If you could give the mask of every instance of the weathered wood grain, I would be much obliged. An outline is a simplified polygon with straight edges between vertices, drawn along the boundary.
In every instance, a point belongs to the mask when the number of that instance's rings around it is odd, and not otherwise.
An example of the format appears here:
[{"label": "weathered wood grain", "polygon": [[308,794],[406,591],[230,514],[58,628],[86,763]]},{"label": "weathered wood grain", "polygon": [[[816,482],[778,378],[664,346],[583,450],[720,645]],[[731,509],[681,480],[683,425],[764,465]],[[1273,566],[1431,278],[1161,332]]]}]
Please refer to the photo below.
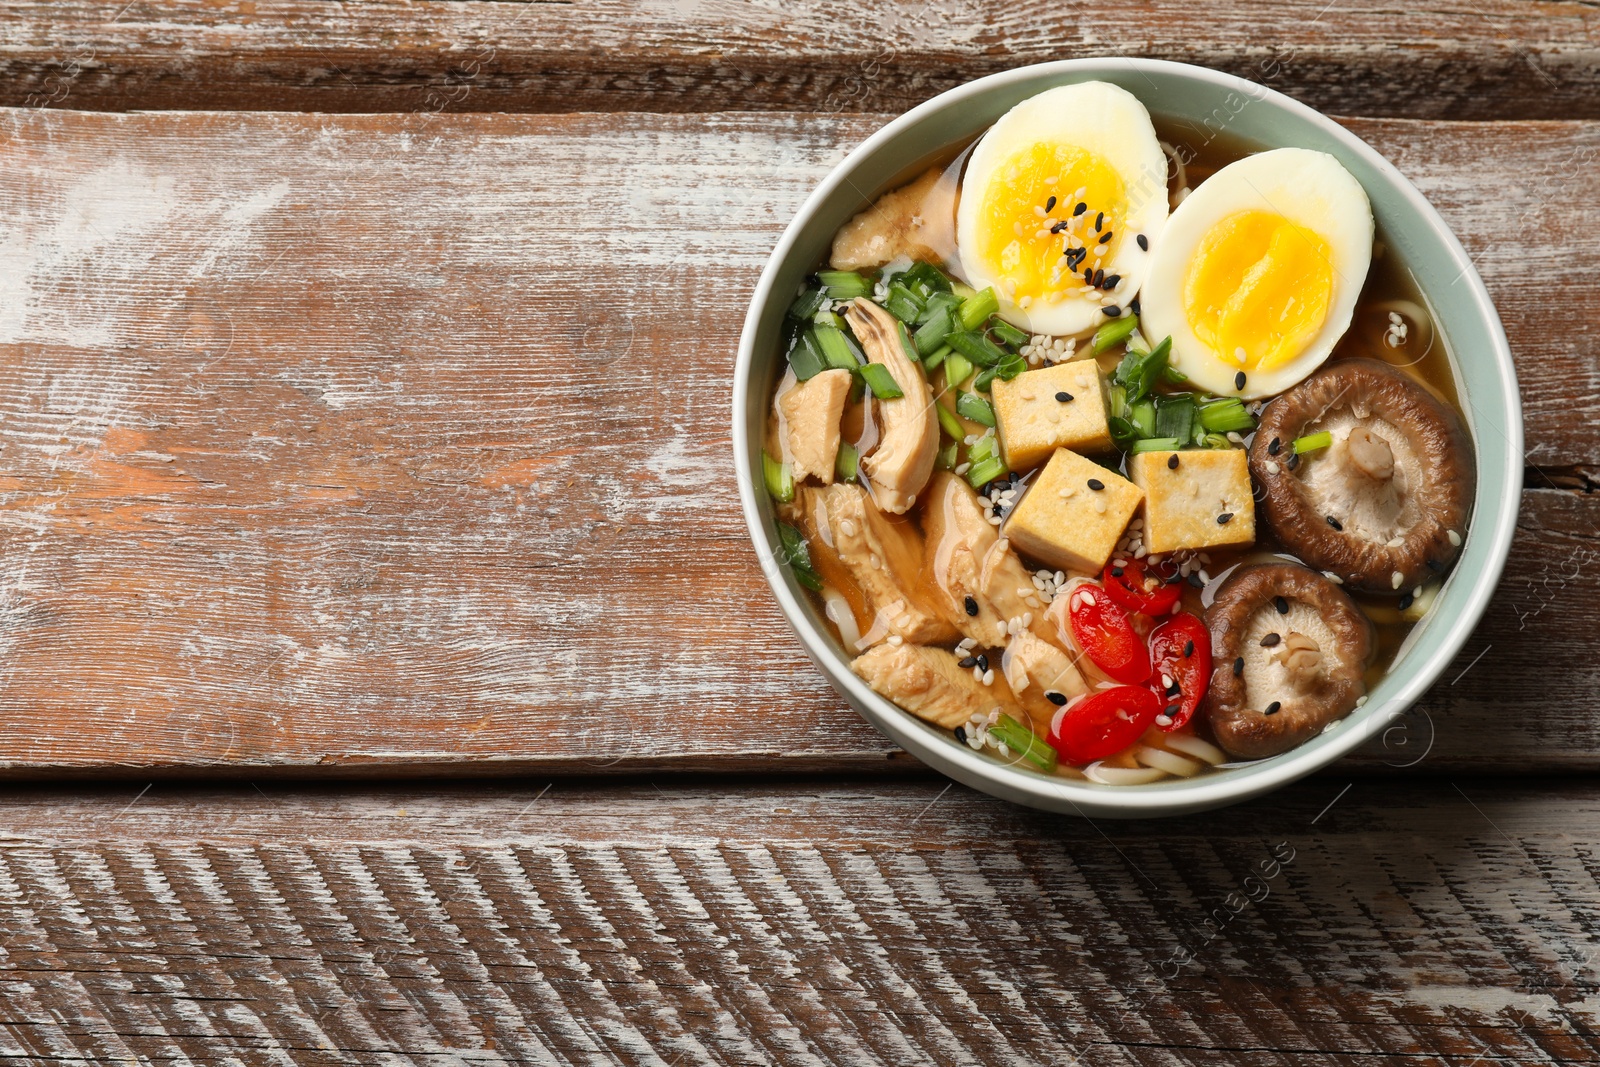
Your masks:
[{"label": "weathered wood grain", "polygon": [[[0,121],[0,643],[0,767],[12,774],[133,767],[196,771],[220,765],[346,773],[428,770],[603,772],[659,767],[815,769],[905,762],[822,684],[779,619],[746,540],[729,474],[729,375],[744,302],[776,235],[821,173],[879,120],[798,115],[420,116],[112,115],[10,110]],[[1417,179],[1461,232],[1501,303],[1523,375],[1533,461],[1575,465],[1600,459],[1600,371],[1592,352],[1600,294],[1571,280],[1600,271],[1600,236],[1590,224],[1600,171],[1568,162],[1600,143],[1593,123],[1466,124],[1353,123]],[[1533,485],[1503,602],[1426,707],[1438,736],[1425,767],[1595,767],[1600,751],[1592,709],[1597,498]],[[1395,735],[1370,763],[1410,762],[1422,735]],[[1526,219],[1516,255],[1500,254],[1512,218]],[[1567,314],[1553,319],[1547,294],[1560,292]]]},{"label": "weathered wood grain", "polygon": [[1528,1064],[1593,1062],[1600,1054],[1596,875],[1600,798],[1590,784],[1543,789],[1505,779],[1402,786],[1322,777],[1223,816],[1113,825],[1035,814],[937,782],[694,787],[680,784],[300,793],[120,791],[4,795],[0,808],[0,1055],[42,1061],[334,1063],[961,1064]]},{"label": "weathered wood grain", "polygon": [[1200,63],[1266,82],[1323,109],[1342,113],[1433,118],[1600,118],[1600,54],[1591,7],[1577,0],[1436,0],[1407,6],[1320,0],[1191,4],[1168,0],[1135,6],[939,0],[914,4],[869,0],[843,5],[822,0],[682,0],[672,3],[607,0],[583,3],[411,2],[325,3],[315,0],[233,3],[132,0],[9,0],[0,7],[0,104],[110,110],[232,108],[367,112],[789,109],[836,111],[900,110],[973,77],[1034,62],[1073,57],[1128,54]]}]

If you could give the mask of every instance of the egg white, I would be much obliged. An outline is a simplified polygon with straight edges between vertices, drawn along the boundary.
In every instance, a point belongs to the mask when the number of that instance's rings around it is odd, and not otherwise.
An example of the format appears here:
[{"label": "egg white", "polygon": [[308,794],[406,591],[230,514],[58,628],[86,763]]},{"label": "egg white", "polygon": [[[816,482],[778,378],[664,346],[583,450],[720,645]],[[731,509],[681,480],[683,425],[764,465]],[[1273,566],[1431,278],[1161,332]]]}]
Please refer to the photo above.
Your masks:
[{"label": "egg white", "polygon": [[[1197,386],[1213,393],[1250,399],[1278,394],[1309,375],[1325,361],[1348,326],[1370,265],[1374,231],[1370,203],[1360,183],[1331,155],[1306,149],[1284,148],[1254,154],[1223,167],[1196,187],[1173,212],[1155,252],[1141,295],[1141,332],[1151,340],[1172,337],[1171,363]],[[1221,221],[1243,211],[1271,212],[1318,235],[1328,245],[1333,285],[1322,326],[1291,359],[1269,369],[1243,368],[1232,353],[1218,352],[1197,336],[1183,304],[1186,273],[1207,233]],[[1237,374],[1246,370],[1245,387],[1236,388]]]},{"label": "egg white", "polygon": [[[957,216],[958,255],[962,274],[974,288],[995,287],[1003,318],[1036,334],[1078,335],[1107,321],[1106,306],[1125,307],[1145,278],[1152,255],[1132,239],[1141,233],[1152,251],[1168,217],[1167,164],[1146,108],[1136,97],[1113,84],[1092,81],[1049,89],[1015,106],[991,126],[972,151],[963,176]],[[979,210],[989,188],[1007,180],[1002,168],[1019,152],[1039,143],[1069,145],[1100,157],[1121,179],[1127,198],[1127,213],[1120,225],[1126,232],[1115,253],[1084,261],[1122,279],[1114,290],[1051,297],[1048,293],[1023,308],[1008,290],[1004,269],[975,254],[984,223]],[[1071,210],[1074,188],[1062,187],[1056,216]]]}]

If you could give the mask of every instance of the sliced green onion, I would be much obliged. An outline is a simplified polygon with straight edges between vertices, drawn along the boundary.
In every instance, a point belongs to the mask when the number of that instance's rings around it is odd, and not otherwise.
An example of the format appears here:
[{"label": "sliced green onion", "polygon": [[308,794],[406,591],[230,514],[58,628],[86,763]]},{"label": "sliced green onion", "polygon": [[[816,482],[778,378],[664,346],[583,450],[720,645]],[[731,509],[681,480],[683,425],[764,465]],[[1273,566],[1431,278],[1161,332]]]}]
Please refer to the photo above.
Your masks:
[{"label": "sliced green onion", "polygon": [[1138,429],[1124,416],[1108,416],[1108,431],[1115,441],[1121,443],[1138,439]]},{"label": "sliced green onion", "polygon": [[958,457],[959,441],[952,440],[936,453],[936,467],[941,470],[952,470],[957,464]]},{"label": "sliced green onion", "polygon": [[827,297],[836,300],[848,300],[868,295],[872,290],[872,284],[860,274],[853,271],[819,271],[817,276]]},{"label": "sliced green onion", "polygon": [[972,363],[959,353],[953,352],[947,358],[944,365],[946,382],[952,389],[961,386],[971,375],[973,368]]},{"label": "sliced green onion", "polygon": [[797,297],[788,310],[787,314],[794,319],[803,321],[812,317],[819,311],[826,297],[822,290],[813,288],[808,288]]},{"label": "sliced green onion", "polygon": [[893,399],[903,397],[904,393],[887,367],[880,363],[868,363],[858,368],[858,372],[877,399]]},{"label": "sliced green onion", "polygon": [[1216,449],[1226,449],[1232,447],[1230,442],[1222,434],[1214,433],[1207,433],[1204,438],[1203,443],[1207,448]]},{"label": "sliced green onion", "polygon": [[951,291],[954,295],[964,301],[976,295],[976,291],[970,286],[958,280],[950,279]]},{"label": "sliced green onion", "polygon": [[896,283],[889,286],[885,307],[895,317],[905,323],[915,323],[924,310],[924,304],[915,294],[901,284]]},{"label": "sliced green onion", "polygon": [[990,323],[989,331],[997,336],[1001,343],[1015,347],[1019,347],[1027,343],[1030,339],[1029,335],[1001,319],[996,318]]},{"label": "sliced green onion", "polygon": [[980,372],[972,385],[973,390],[979,392],[989,392],[993,381],[998,373],[998,367],[988,367]]},{"label": "sliced green onion", "polygon": [[950,292],[952,288],[952,281],[936,267],[926,262],[918,262],[900,276],[900,281],[909,286],[922,286],[930,292]]},{"label": "sliced green onion", "polygon": [[1199,409],[1199,422],[1209,432],[1220,433],[1249,431],[1255,429],[1255,422],[1239,398],[1224,398],[1202,405]]},{"label": "sliced green onion", "polygon": [[799,333],[788,355],[788,361],[798,380],[807,381],[826,368],[827,364],[812,330],[806,329]]},{"label": "sliced green onion", "polygon": [[1138,317],[1130,314],[1121,318],[1110,321],[1099,327],[1094,333],[1092,344],[1094,354],[1099,355],[1125,341],[1138,326]]},{"label": "sliced green onion", "polygon": [[923,313],[919,317],[918,322],[925,323],[931,321],[942,312],[949,312],[953,324],[957,321],[962,300],[947,292],[935,292],[926,300]]},{"label": "sliced green onion", "polygon": [[836,455],[835,476],[837,481],[848,482],[856,479],[859,467],[859,451],[855,446],[847,442],[842,442]]},{"label": "sliced green onion", "polygon": [[998,458],[1000,453],[998,438],[993,434],[986,433],[977,440],[968,451],[968,459],[974,463],[993,458]]},{"label": "sliced green onion", "polygon": [[1027,369],[1027,363],[1019,354],[1008,353],[995,368],[996,376],[1005,381],[1013,380]]},{"label": "sliced green onion", "polygon": [[916,363],[921,357],[903,322],[896,322],[896,329],[903,351],[909,359]]},{"label": "sliced green onion", "polygon": [[1195,404],[1190,396],[1158,396],[1156,403],[1155,436],[1159,438],[1171,438],[1183,441],[1188,440],[1192,434],[1195,417]]},{"label": "sliced green onion", "polygon": [[1156,451],[1178,451],[1183,443],[1177,438],[1165,437],[1163,438],[1147,438],[1133,441],[1128,450],[1132,454]]},{"label": "sliced green onion", "polygon": [[949,334],[946,339],[950,346],[976,364],[982,366],[994,366],[1006,357],[1007,353],[982,334],[969,331],[958,331]]},{"label": "sliced green onion", "polygon": [[974,393],[962,392],[958,395],[955,406],[957,413],[970,420],[992,428],[997,424],[994,412],[989,403]]},{"label": "sliced green onion", "polygon": [[999,310],[998,300],[992,287],[987,287],[966,300],[959,306],[959,318],[962,329],[969,331],[976,330]]},{"label": "sliced green onion", "polygon": [[1177,368],[1169,363],[1162,373],[1163,380],[1172,385],[1182,385],[1187,383],[1189,379],[1187,375]]},{"label": "sliced green onion", "polygon": [[1137,429],[1140,437],[1155,437],[1155,409],[1154,402],[1147,397],[1131,405],[1129,413],[1129,419]]},{"label": "sliced green onion", "polygon": [[935,408],[942,430],[950,437],[958,442],[964,439],[967,435],[967,429],[950,409],[943,404],[935,402]]},{"label": "sliced green onion", "polygon": [[925,371],[930,374],[941,365],[953,351],[949,346],[945,345],[923,359],[922,364]]},{"label": "sliced green onion", "polygon": [[1115,377],[1125,388],[1129,402],[1136,401],[1147,395],[1166,367],[1171,347],[1171,340],[1169,336],[1148,353],[1130,349],[1115,371]]},{"label": "sliced green onion", "polygon": [[1296,454],[1302,454],[1329,447],[1333,441],[1331,432],[1325,431],[1295,439],[1293,449]]},{"label": "sliced green onion", "polygon": [[1027,760],[1043,771],[1050,772],[1055,769],[1058,757],[1056,750],[1038,737],[1031,729],[1008,715],[1002,714],[997,722],[988,728],[988,732],[1008,748],[1010,752]]},{"label": "sliced green onion", "polygon": [[998,456],[992,456],[979,461],[973,461],[967,472],[966,479],[973,488],[979,488],[1007,473],[1007,469],[1003,461]]},{"label": "sliced green onion", "polygon": [[1111,418],[1126,420],[1128,412],[1126,389],[1119,383],[1113,381],[1108,390],[1108,411]]},{"label": "sliced green onion", "polygon": [[811,562],[805,541],[799,530],[787,523],[779,522],[778,531],[784,562],[790,567],[796,578],[803,586],[816,592],[821,592],[822,583]]},{"label": "sliced green onion", "polygon": [[953,318],[948,308],[940,308],[934,317],[918,327],[914,335],[914,341],[918,352],[925,355],[931,353],[944,345],[953,328]]},{"label": "sliced green onion", "polygon": [[828,326],[843,331],[848,327],[841,315],[831,311],[819,311],[813,318],[814,323],[819,326]]},{"label": "sliced green onion", "polygon": [[823,357],[828,366],[837,369],[855,370],[863,360],[842,330],[826,325],[817,325],[813,331]]},{"label": "sliced green onion", "polygon": [[763,471],[766,488],[774,499],[782,503],[791,502],[794,498],[794,482],[790,465],[774,460],[764,452],[763,457]]}]

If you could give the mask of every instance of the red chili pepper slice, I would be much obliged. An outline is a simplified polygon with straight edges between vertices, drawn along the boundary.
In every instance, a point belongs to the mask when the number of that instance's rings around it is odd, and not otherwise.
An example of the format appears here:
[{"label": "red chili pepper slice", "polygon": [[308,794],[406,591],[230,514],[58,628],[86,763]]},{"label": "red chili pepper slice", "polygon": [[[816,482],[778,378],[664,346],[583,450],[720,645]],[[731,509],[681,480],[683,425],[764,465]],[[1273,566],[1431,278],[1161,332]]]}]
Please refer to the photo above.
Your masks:
[{"label": "red chili pepper slice", "polygon": [[[1150,635],[1150,652],[1153,663],[1151,687],[1161,698],[1165,709],[1172,722],[1162,728],[1169,731],[1177,729],[1188,723],[1206,694],[1212,670],[1211,644],[1208,629],[1199,618],[1189,612],[1178,612],[1160,624]],[[1162,688],[1162,674],[1170,678],[1177,692]]]},{"label": "red chili pepper slice", "polygon": [[1107,594],[1123,608],[1152,616],[1165,615],[1178,602],[1182,594],[1181,584],[1165,582],[1162,576],[1153,572],[1142,560],[1128,560],[1119,566],[1109,561],[1103,571],[1102,580]]},{"label": "red chili pepper slice", "polygon": [[1060,714],[1048,740],[1063,759],[1075,764],[1083,764],[1108,757],[1132,745],[1146,731],[1163,707],[1161,699],[1149,689],[1137,686],[1120,686],[1095,693]]},{"label": "red chili pepper slice", "polygon": [[1134,629],[1126,613],[1100,586],[1086,582],[1073,587],[1068,612],[1073,634],[1078,644],[1100,670],[1116,681],[1132,685],[1144,683],[1151,675],[1150,657],[1144,641]]}]

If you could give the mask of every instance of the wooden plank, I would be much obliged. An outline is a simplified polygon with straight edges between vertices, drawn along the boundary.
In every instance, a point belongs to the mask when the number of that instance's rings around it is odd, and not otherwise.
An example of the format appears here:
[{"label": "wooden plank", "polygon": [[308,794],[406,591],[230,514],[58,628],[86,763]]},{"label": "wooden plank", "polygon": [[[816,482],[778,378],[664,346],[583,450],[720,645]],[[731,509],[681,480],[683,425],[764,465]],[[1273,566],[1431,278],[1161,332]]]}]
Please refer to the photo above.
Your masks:
[{"label": "wooden plank", "polygon": [[934,781],[703,788],[690,784],[298,793],[262,791],[11,793],[0,799],[0,1053],[14,1057],[262,1063],[728,1063],[1515,1064],[1592,1062],[1600,1054],[1596,875],[1600,798],[1591,783],[1545,788],[1505,780],[1399,785],[1327,777],[1222,815],[1115,825],[1032,813]]},{"label": "wooden plank", "polygon": [[1433,0],[1410,7],[1317,0],[1196,5],[1170,0],[1132,7],[943,0],[909,7],[887,0],[852,3],[709,0],[670,4],[617,0],[584,3],[380,2],[333,4],[310,0],[240,3],[132,0],[9,0],[0,7],[0,104],[85,109],[270,109],[354,112],[794,109],[832,111],[898,111],[972,77],[1045,60],[1123,53],[1197,63],[1266,82],[1326,111],[1425,118],[1600,118],[1600,57],[1589,7],[1578,0]]},{"label": "wooden plank", "polygon": [[[780,621],[749,549],[728,475],[729,372],[747,293],[779,230],[823,171],[879,120],[804,115],[322,116],[255,114],[123,115],[14,111],[0,115],[7,165],[0,173],[0,663],[0,761],[8,774],[146,767],[197,772],[219,765],[343,774],[432,770],[616,772],[653,768],[885,767],[907,762],[824,686]],[[1524,378],[1534,459],[1553,468],[1600,458],[1600,371],[1591,355],[1600,295],[1569,280],[1600,272],[1600,239],[1590,221],[1600,170],[1562,166],[1600,139],[1596,124],[1438,124],[1367,120],[1354,127],[1396,156],[1459,228],[1501,301]],[[1429,703],[1438,768],[1594,767],[1600,746],[1590,707],[1597,497],[1535,487],[1506,584],[1507,598]],[[1517,258],[1494,254],[1517,216],[1529,218]],[[1373,765],[1411,760],[1394,736]],[[1563,318],[1529,293],[1563,293]]]}]

